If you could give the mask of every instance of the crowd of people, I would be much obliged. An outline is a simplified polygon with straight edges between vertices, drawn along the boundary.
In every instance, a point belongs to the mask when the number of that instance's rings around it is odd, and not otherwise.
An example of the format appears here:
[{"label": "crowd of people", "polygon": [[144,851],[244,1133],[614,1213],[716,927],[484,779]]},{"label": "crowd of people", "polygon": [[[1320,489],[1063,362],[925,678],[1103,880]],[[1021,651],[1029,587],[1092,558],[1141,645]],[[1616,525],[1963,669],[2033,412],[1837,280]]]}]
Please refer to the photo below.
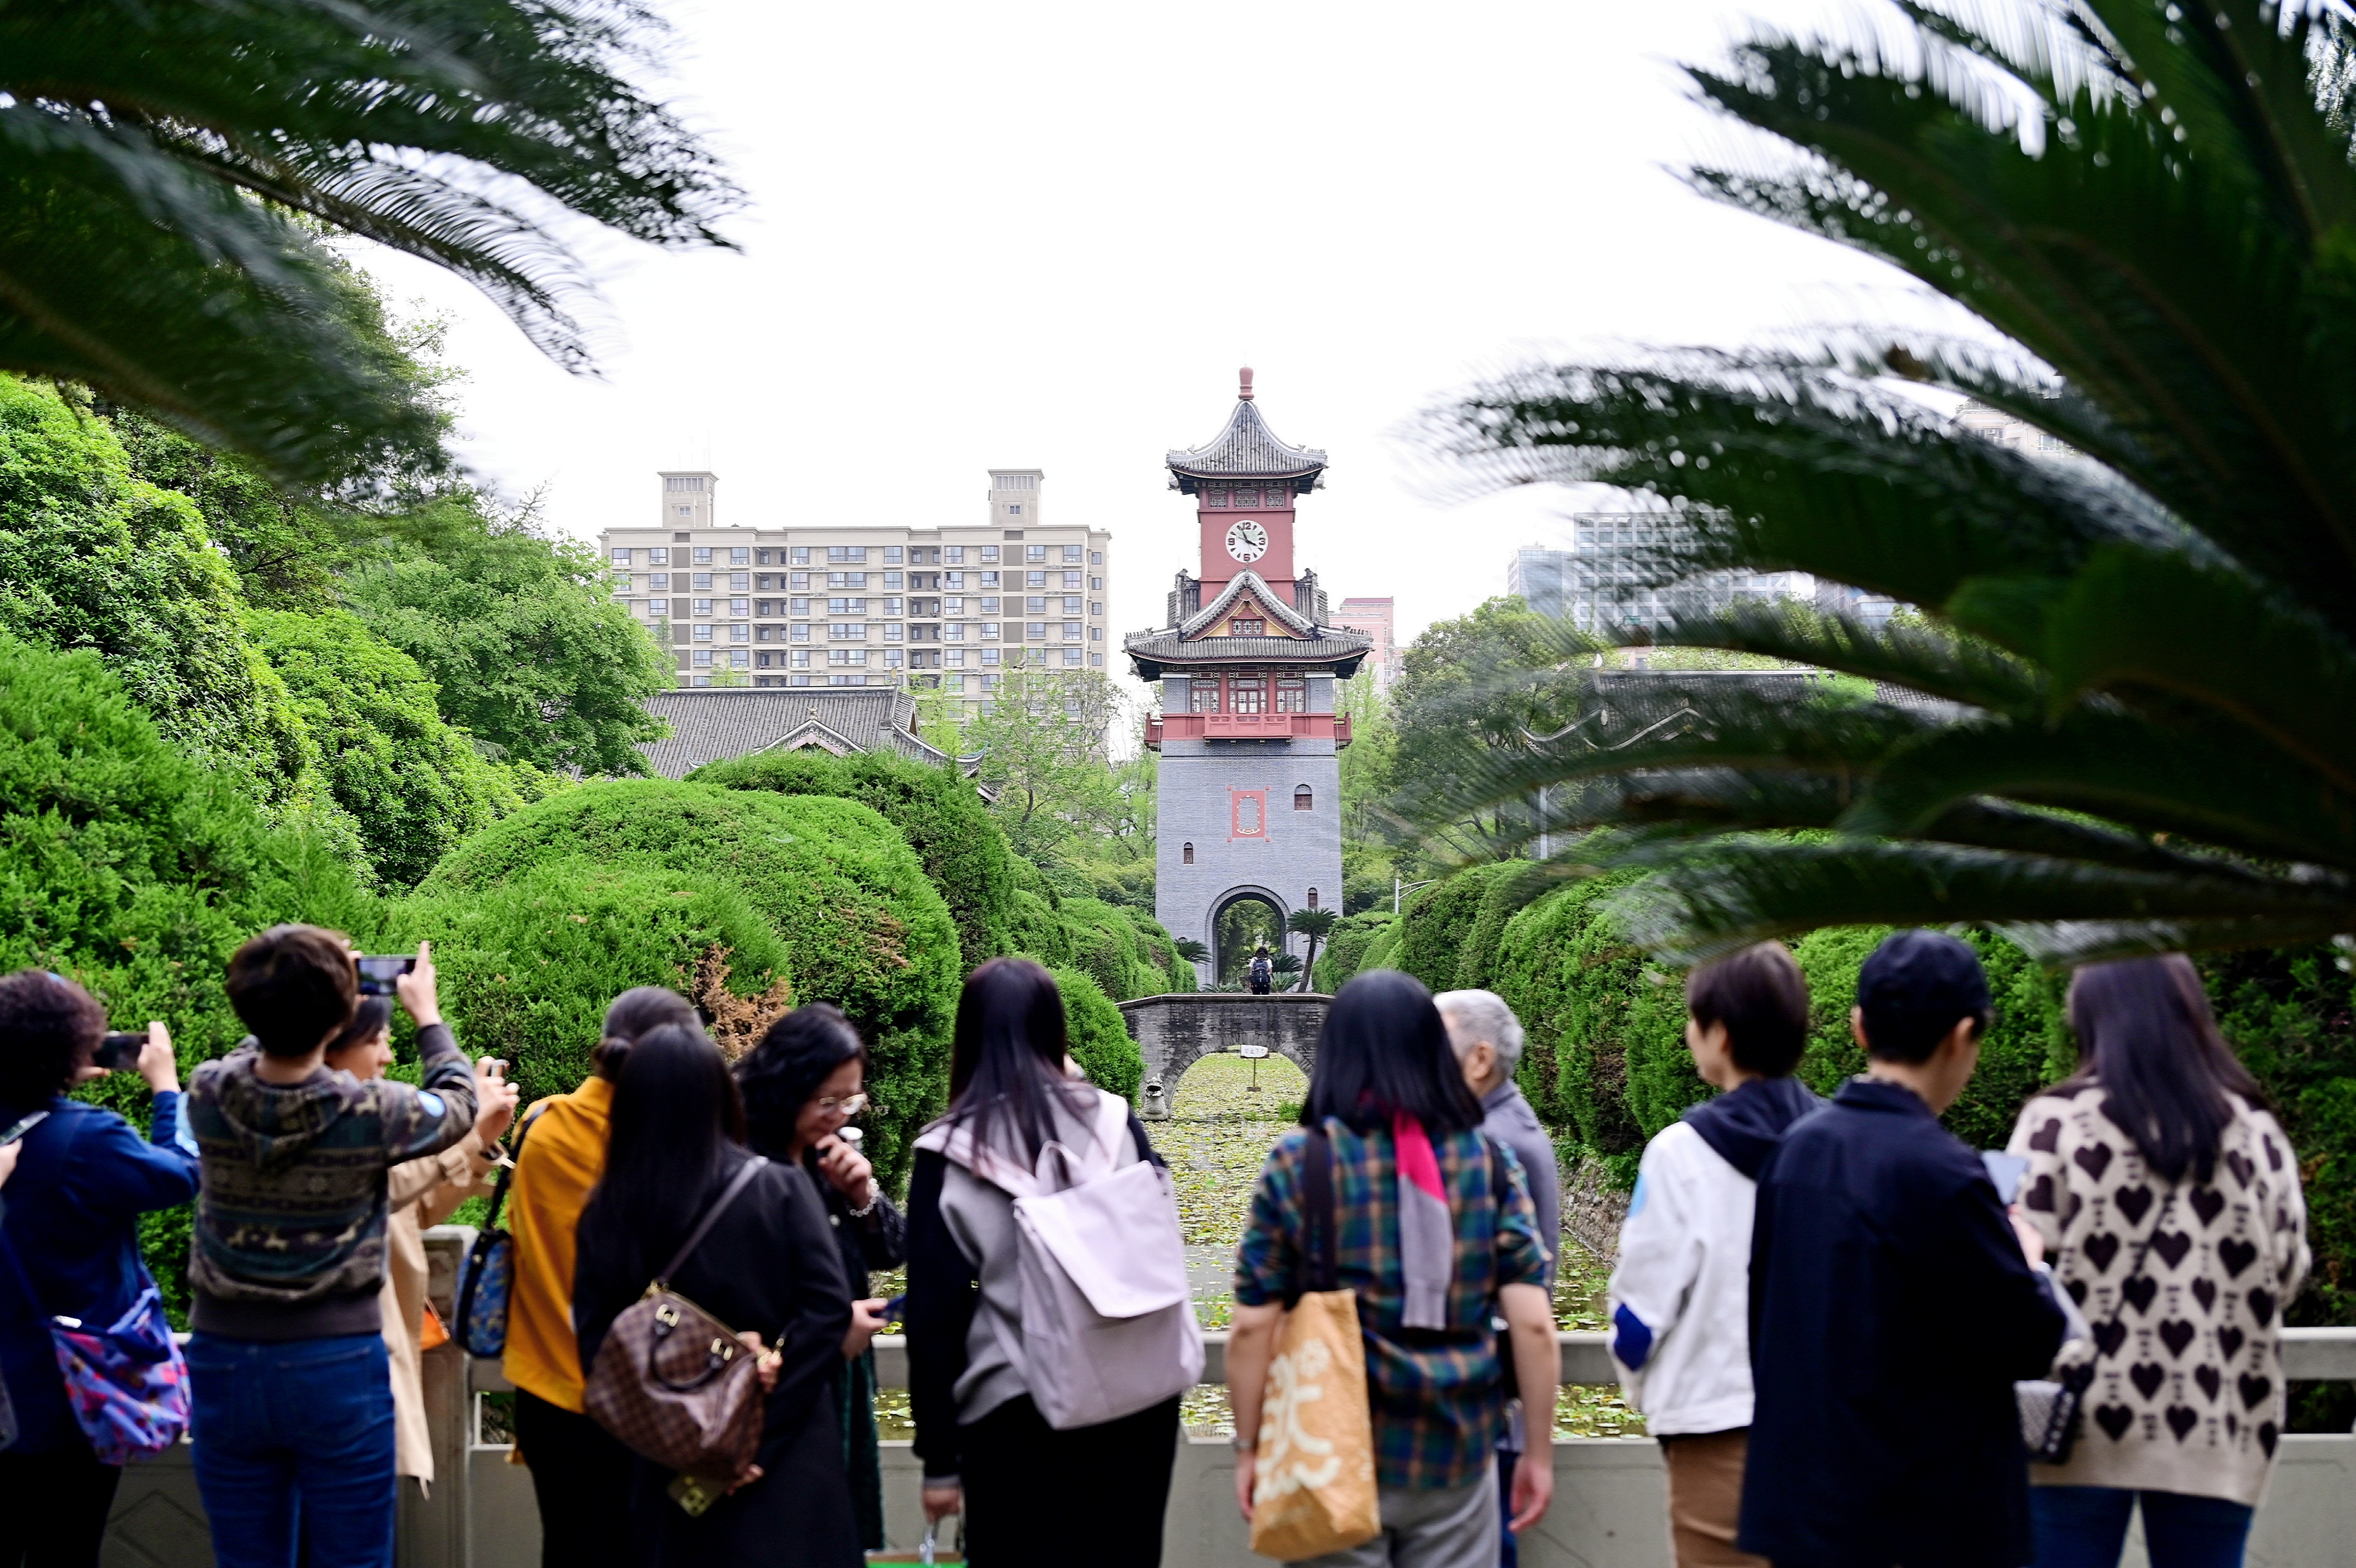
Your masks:
[{"label": "crowd of people", "polygon": [[[251,1037],[182,1086],[166,1024],[116,1049],[100,1001],[62,975],[26,970],[1,981],[0,1568],[93,1568],[123,1462],[187,1434],[221,1568],[390,1568],[401,1488],[432,1484],[420,1357],[448,1335],[427,1299],[423,1230],[494,1190],[510,1237],[503,1359],[550,1568],[854,1565],[884,1542],[873,1337],[904,1316],[923,1509],[983,1568],[1160,1562],[1183,1394],[1204,1368],[1167,1169],[1136,1115],[1072,1063],[1055,981],[1029,960],[992,959],[968,976],[954,1026],[948,1111],[917,1138],[903,1209],[862,1151],[867,1052],[848,1019],[822,1003],[790,1011],[731,1063],[681,995],[643,986],[611,1003],[584,1083],[522,1110],[496,1058],[469,1061],[441,1015],[429,948],[385,996],[363,995],[349,944],[333,931],[282,925],[237,951],[226,989]],[[1992,1006],[1976,959],[1953,937],[1907,930],[1886,940],[1862,968],[1850,1026],[1868,1066],[1825,1101],[1794,1079],[1811,1026],[1808,986],[1786,948],[1765,942],[1690,973],[1687,1043],[1711,1095],[1645,1147],[1610,1286],[1611,1349],[1665,1456],[1671,1552],[1681,1568],[2067,1568],[2115,1563],[2137,1507],[2155,1568],[2237,1564],[2286,1423],[2279,1326],[2309,1262],[2296,1158],[2258,1090],[2215,1030],[2196,971],[2178,956],[2087,966],[2068,997],[2081,1070],[2027,1103],[2008,1152],[1973,1152],[1938,1122],[1971,1079]],[[1491,1568],[1549,1511],[1558,1359],[1551,1296],[1562,1222],[1553,1142],[1515,1084],[1524,1033],[1501,999],[1373,971],[1333,999],[1300,1120],[1267,1155],[1237,1251],[1226,1371],[1235,1414],[1236,1502],[1248,1521],[1275,1495],[1258,1466],[1289,1312],[1311,1291],[1347,1291],[1363,1344],[1370,1534],[1304,1560],[1323,1568]],[[190,1336],[177,1348],[141,1253],[142,1219],[192,1203]],[[726,1474],[688,1475],[651,1456],[677,1447],[624,1408],[751,1423]],[[109,1070],[137,1071],[153,1093],[147,1133],[70,1091]],[[724,1325],[683,1379],[663,1338],[686,1315]],[[415,1070],[391,1074],[393,1003],[415,1024]],[[872,1295],[873,1272],[906,1267],[905,1298]]]}]

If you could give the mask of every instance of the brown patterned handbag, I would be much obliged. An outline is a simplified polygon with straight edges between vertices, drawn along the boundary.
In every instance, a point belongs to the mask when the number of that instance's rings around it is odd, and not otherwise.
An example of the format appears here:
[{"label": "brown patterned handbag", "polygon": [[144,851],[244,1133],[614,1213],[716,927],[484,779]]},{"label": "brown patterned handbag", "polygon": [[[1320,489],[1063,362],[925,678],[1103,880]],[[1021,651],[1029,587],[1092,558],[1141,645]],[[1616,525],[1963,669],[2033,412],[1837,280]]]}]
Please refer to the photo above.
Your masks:
[{"label": "brown patterned handbag", "polygon": [[671,1289],[669,1283],[723,1212],[768,1161],[756,1155],[747,1159],[642,1296],[615,1317],[599,1348],[584,1389],[586,1412],[621,1443],[651,1461],[691,1477],[730,1482],[753,1462],[762,1435],[765,1401],[757,1373],[757,1358],[714,1316]]}]

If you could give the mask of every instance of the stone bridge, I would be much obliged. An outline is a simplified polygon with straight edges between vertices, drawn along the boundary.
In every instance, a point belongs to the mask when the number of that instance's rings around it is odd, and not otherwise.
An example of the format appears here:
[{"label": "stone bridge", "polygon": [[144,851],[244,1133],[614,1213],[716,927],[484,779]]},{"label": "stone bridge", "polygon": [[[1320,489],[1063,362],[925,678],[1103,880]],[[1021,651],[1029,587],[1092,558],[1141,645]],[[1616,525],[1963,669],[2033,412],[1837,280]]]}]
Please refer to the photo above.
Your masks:
[{"label": "stone bridge", "polygon": [[1305,1075],[1312,1072],[1317,1042],[1332,997],[1322,993],[1172,993],[1119,1004],[1130,1036],[1138,1042],[1143,1060],[1144,1109],[1167,1114],[1166,1107],[1186,1069],[1206,1055],[1233,1051],[1247,1044],[1259,1045],[1298,1065]]}]

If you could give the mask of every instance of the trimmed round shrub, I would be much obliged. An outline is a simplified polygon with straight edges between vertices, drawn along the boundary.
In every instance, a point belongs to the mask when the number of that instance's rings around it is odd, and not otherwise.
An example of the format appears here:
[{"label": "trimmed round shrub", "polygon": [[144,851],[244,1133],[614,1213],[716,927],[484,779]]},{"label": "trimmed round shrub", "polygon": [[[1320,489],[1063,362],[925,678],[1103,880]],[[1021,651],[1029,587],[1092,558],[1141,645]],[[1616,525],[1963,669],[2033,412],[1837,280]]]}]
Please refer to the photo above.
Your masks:
[{"label": "trimmed round shrub", "polygon": [[319,768],[337,805],[353,818],[363,853],[378,876],[390,886],[404,889],[419,881],[451,847],[521,803],[506,773],[478,755],[467,735],[445,723],[436,707],[436,686],[407,654],[379,638],[356,615],[334,609],[321,613],[249,611],[245,619],[253,642],[287,686],[295,710],[320,751]]},{"label": "trimmed round shrub", "polygon": [[457,897],[505,884],[541,865],[583,857],[604,864],[659,866],[734,886],[786,944],[798,1000],[833,1002],[857,1025],[873,1050],[869,1154],[888,1180],[905,1172],[909,1141],[945,1102],[948,1043],[960,976],[955,929],[946,905],[900,834],[870,808],[842,799],[732,789],[669,780],[617,780],[588,784],[525,808],[455,850],[418,888],[425,897]]},{"label": "trimmed round shrub", "polygon": [[1158,923],[1136,909],[1086,897],[1065,897],[1061,902],[1059,916],[1066,929],[1072,965],[1087,972],[1109,999],[1119,1002],[1172,991],[1196,989],[1192,965],[1177,959],[1173,940]]},{"label": "trimmed round shrub", "polygon": [[1477,920],[1481,902],[1493,882],[1526,868],[1526,862],[1494,862],[1466,867],[1441,883],[1420,893],[1405,908],[1402,937],[1390,964],[1419,979],[1435,993],[1454,988],[1463,947]]},{"label": "trimmed round shrub", "polygon": [[1013,949],[1017,952],[1036,957],[1038,961],[1052,967],[1071,965],[1074,959],[1069,930],[1044,896],[1019,887],[1012,897]]},{"label": "trimmed round shrub", "polygon": [[707,765],[690,775],[691,780],[729,789],[846,798],[870,806],[898,828],[939,890],[958,926],[963,965],[969,970],[990,957],[1013,950],[1015,873],[1007,843],[970,781],[951,769],[886,753],[869,753],[840,757],[810,749],[734,758]]},{"label": "trimmed round shrub", "polygon": [[548,1095],[569,1092],[588,1076],[605,1007],[618,993],[637,985],[659,985],[677,991],[703,1007],[723,1046],[749,1044],[745,1036],[793,1004],[787,947],[741,889],[729,881],[640,864],[566,860],[525,869],[499,885],[442,897],[414,897],[396,906],[388,919],[402,948],[433,941],[444,1011],[466,1054],[505,1057],[528,1104]]},{"label": "trimmed round shrub", "polygon": [[1488,877],[1471,928],[1465,936],[1460,953],[1454,989],[1493,989],[1498,953],[1505,927],[1516,913],[1558,884],[1545,868],[1532,863],[1509,862]]},{"label": "trimmed round shrub", "polygon": [[1346,917],[1337,923],[1320,953],[1313,973],[1312,984],[1315,990],[1331,995],[1364,967],[1370,967],[1366,961],[1376,938],[1395,922],[1393,913],[1387,908]]},{"label": "trimmed round shrub", "polygon": [[1141,1088],[1142,1055],[1129,1034],[1122,1014],[1085,971],[1051,968],[1064,999],[1071,1056],[1097,1086],[1134,1101]]}]

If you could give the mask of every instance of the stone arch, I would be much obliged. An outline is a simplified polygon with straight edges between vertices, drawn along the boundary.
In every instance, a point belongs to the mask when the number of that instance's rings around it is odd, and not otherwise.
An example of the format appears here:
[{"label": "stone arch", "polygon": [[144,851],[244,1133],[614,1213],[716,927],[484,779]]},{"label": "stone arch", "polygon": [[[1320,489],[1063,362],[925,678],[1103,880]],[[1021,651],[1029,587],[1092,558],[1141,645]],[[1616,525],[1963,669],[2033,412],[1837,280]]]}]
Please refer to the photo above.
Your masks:
[{"label": "stone arch", "polygon": [[1205,966],[1209,972],[1205,977],[1208,983],[1217,983],[1218,923],[1223,914],[1235,904],[1246,901],[1263,902],[1274,909],[1280,943],[1275,951],[1297,951],[1297,939],[1285,929],[1294,906],[1280,894],[1262,885],[1240,884],[1220,892],[1208,902],[1204,918],[1201,940],[1212,954]]},{"label": "stone arch", "polygon": [[1119,1004],[1130,1036],[1138,1042],[1144,1067],[1141,1084],[1162,1086],[1165,1107],[1185,1070],[1205,1056],[1233,1050],[1244,1043],[1259,1044],[1313,1076],[1317,1039],[1332,998],[1318,993],[1283,993],[1262,997],[1238,993],[1181,993],[1137,999]]}]

